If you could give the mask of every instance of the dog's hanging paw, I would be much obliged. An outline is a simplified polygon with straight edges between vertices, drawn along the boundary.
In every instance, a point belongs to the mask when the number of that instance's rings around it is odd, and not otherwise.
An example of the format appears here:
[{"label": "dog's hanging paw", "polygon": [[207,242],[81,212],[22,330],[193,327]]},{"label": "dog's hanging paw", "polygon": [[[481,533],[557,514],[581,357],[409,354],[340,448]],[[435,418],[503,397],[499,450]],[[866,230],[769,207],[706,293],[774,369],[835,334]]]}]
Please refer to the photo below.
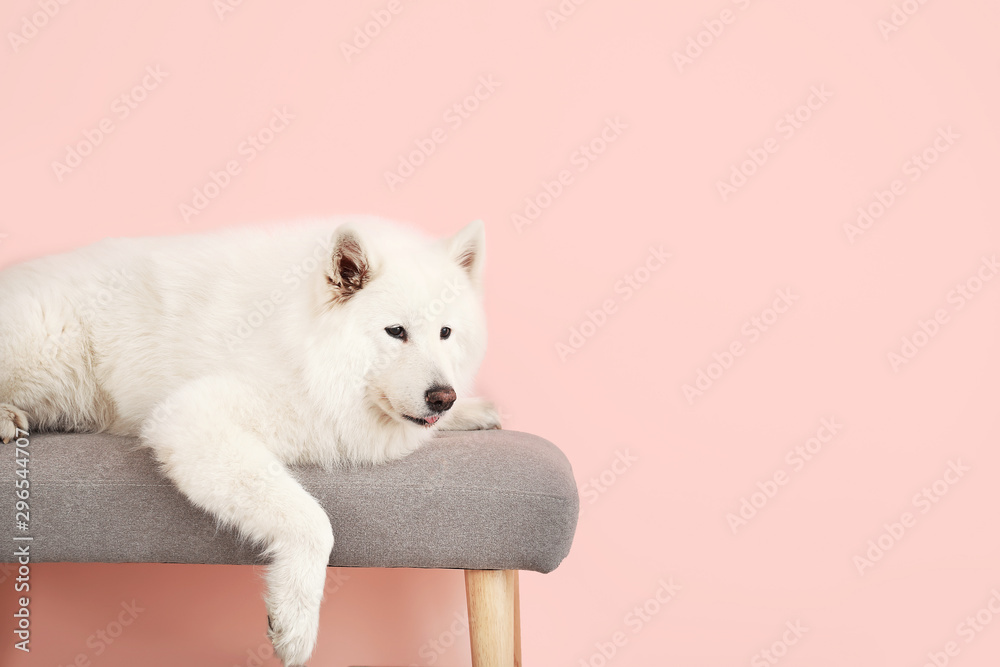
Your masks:
[{"label": "dog's hanging paw", "polygon": [[502,428],[499,411],[493,402],[482,398],[471,398],[469,399],[459,400],[440,423],[439,430],[455,431],[468,430],[493,430]]},{"label": "dog's hanging paw", "polygon": [[28,419],[26,413],[9,404],[0,404],[0,441],[6,444],[16,439],[19,435],[19,430],[27,434],[28,428]]},{"label": "dog's hanging paw", "polygon": [[[268,636],[272,643],[275,655],[285,667],[306,667],[305,661],[310,657],[315,646],[318,629],[318,615],[314,622],[309,622],[304,618],[289,619],[289,625],[282,624],[280,614],[272,610],[268,615]],[[299,609],[296,615],[302,617],[304,610]]]}]

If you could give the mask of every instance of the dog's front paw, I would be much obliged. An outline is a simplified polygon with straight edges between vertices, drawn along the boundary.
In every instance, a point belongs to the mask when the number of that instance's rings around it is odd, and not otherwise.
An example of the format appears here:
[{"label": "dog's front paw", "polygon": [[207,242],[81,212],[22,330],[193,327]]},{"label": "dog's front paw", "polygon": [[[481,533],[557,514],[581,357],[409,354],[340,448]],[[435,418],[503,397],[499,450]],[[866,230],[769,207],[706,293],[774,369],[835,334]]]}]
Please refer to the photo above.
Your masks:
[{"label": "dog's front paw", "polygon": [[457,401],[445,418],[441,420],[440,430],[454,431],[467,430],[489,430],[502,428],[499,412],[495,404],[484,398],[470,398]]},{"label": "dog's front paw", "polygon": [[28,431],[28,419],[25,413],[12,405],[8,404],[0,404],[0,440],[6,444],[13,440],[17,439],[19,430],[25,433]]}]

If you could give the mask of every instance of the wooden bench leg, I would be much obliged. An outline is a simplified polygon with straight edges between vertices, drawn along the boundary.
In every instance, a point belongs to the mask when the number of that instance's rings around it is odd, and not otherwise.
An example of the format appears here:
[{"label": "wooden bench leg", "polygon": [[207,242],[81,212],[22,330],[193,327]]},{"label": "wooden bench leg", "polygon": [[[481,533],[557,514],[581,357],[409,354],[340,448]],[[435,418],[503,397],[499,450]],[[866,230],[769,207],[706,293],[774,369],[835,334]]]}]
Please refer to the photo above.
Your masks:
[{"label": "wooden bench leg", "polygon": [[514,570],[466,570],[466,584],[473,667],[521,667],[520,645],[518,572]]},{"label": "wooden bench leg", "polygon": [[520,614],[519,577],[519,571],[515,570],[513,573],[514,599],[514,667],[522,667],[521,652],[521,637]]}]

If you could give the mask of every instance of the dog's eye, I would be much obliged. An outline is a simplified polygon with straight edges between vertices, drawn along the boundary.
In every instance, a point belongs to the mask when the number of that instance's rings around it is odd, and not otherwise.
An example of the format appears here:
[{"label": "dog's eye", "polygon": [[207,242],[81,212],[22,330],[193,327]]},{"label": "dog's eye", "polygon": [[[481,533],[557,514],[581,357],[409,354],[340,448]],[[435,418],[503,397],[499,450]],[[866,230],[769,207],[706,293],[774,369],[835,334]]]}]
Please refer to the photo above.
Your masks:
[{"label": "dog's eye", "polygon": [[394,326],[385,328],[386,333],[392,337],[402,340],[406,341],[406,331],[403,327],[399,326]]},{"label": "dog's eye", "polygon": [[452,330],[448,327],[443,327],[440,332],[440,336],[443,341],[449,338],[452,332]]}]

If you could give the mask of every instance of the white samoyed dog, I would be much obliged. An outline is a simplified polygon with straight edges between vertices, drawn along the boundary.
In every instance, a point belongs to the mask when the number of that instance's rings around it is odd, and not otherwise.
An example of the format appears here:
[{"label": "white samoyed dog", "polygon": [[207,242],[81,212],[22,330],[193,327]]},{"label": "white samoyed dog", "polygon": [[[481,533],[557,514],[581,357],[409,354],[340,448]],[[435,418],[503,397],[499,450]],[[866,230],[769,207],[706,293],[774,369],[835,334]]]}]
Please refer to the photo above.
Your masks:
[{"label": "white samoyed dog", "polygon": [[242,229],[174,238],[110,239],[77,251],[27,262],[0,272],[0,438],[6,443],[22,430],[55,430],[136,435],[152,450],[163,471],[192,502],[264,547],[271,560],[266,577],[270,634],[277,656],[287,665],[302,665],[314,650],[326,571],[334,541],[329,517],[287,470],[286,464],[380,463],[407,455],[429,439],[436,429],[461,430],[500,428],[498,413],[492,403],[469,395],[487,344],[483,306],[484,228],[477,221],[447,240],[432,240],[408,227],[371,217],[348,217],[296,226]]}]

